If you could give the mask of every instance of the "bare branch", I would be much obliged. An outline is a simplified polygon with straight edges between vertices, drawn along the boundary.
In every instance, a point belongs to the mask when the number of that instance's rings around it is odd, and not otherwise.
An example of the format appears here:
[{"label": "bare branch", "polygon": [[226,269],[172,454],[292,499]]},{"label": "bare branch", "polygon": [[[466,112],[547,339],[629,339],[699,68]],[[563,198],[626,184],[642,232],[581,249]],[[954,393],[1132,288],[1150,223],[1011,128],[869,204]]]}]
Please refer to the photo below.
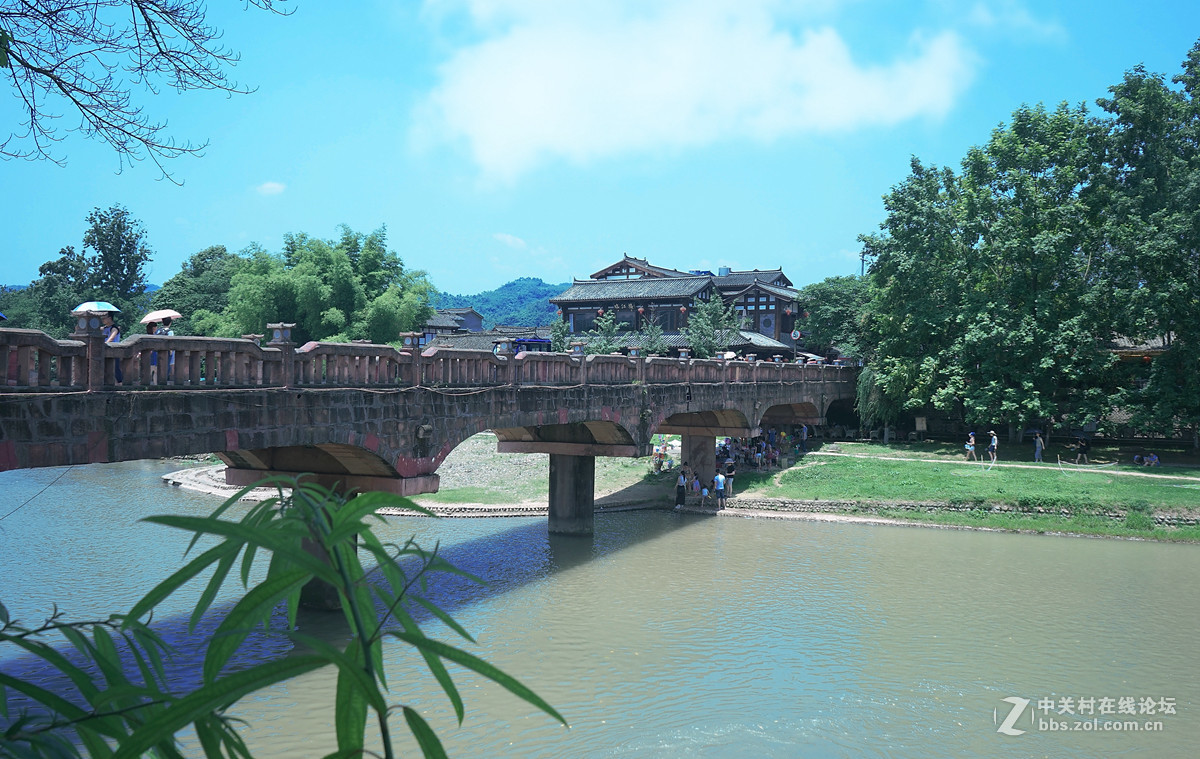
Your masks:
[{"label": "bare branch", "polygon": [[[7,137],[0,138],[0,157],[63,162],[52,150],[70,131],[108,143],[116,152],[121,166],[150,158],[168,180],[172,177],[162,162],[184,155],[199,155],[208,143],[178,142],[168,133],[168,124],[148,114],[134,94],[156,95],[164,85],[179,91],[216,90],[242,95],[254,91],[229,78],[229,70],[239,62],[238,54],[220,45],[222,32],[206,22],[207,7],[199,0],[0,0],[0,74],[7,77],[22,116]],[[286,16],[280,6],[288,0],[247,0],[246,5]],[[72,112],[80,118],[77,126],[62,126],[58,120]]]}]

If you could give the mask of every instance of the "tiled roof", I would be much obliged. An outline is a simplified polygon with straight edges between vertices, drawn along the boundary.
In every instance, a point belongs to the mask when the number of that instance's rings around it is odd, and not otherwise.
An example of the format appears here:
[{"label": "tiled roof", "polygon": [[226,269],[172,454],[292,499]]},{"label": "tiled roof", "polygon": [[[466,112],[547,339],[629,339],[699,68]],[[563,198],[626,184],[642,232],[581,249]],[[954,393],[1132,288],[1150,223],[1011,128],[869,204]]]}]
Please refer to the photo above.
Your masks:
[{"label": "tiled roof", "polygon": [[623,280],[597,280],[575,281],[569,289],[548,300],[553,303],[632,300],[662,298],[687,298],[692,297],[704,290],[713,281],[708,277],[678,277],[646,278]]},{"label": "tiled roof", "polygon": [[[758,333],[747,331],[726,330],[719,341],[725,344],[729,349],[740,350],[752,349],[756,350],[791,351],[791,347]],[[662,337],[667,348],[677,349],[691,345],[683,332],[665,332]],[[634,332],[619,337],[616,342],[618,348],[625,348],[642,345],[642,334]],[[572,341],[588,341],[585,335],[576,334],[571,336]]]},{"label": "tiled roof", "polygon": [[437,312],[443,314],[460,315],[464,315],[472,313],[479,317],[483,316],[477,312],[473,307],[466,307],[464,308],[449,308],[437,309]]},{"label": "tiled roof", "polygon": [[737,297],[750,290],[756,288],[785,300],[795,301],[798,296],[798,291],[790,288],[774,286],[763,282],[756,282],[750,284],[745,287],[735,291],[723,290],[723,295],[728,298],[731,297]]},{"label": "tiled roof", "polygon": [[608,266],[592,275],[592,279],[598,277],[604,274],[613,268],[625,264],[631,264],[636,267],[643,269],[663,277],[673,277],[688,276],[689,272],[680,271],[672,269],[656,266],[651,264],[645,259],[640,259],[625,255],[622,260]]},{"label": "tiled roof", "polygon": [[480,332],[437,335],[429,340],[425,347],[440,347],[470,350],[493,350],[496,340],[505,337],[516,340],[543,340],[548,341],[550,337],[550,327],[531,327],[517,326],[505,327],[497,326],[490,331]]},{"label": "tiled roof", "polygon": [[717,287],[723,291],[737,288],[742,288],[756,282],[771,283],[782,275],[782,269],[761,271],[757,270],[747,271],[733,271],[726,275],[714,277]]},{"label": "tiled roof", "polygon": [[438,311],[429,317],[425,323],[425,327],[436,328],[458,329],[461,325],[460,319],[449,314]]}]

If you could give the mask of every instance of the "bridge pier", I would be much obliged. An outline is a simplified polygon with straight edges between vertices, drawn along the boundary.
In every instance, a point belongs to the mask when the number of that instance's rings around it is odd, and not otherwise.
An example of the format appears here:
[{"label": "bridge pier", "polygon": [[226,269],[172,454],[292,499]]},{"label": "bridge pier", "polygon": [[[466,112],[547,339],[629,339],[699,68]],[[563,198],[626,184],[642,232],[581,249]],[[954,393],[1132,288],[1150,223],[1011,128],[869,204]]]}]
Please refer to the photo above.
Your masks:
[{"label": "bridge pier", "polygon": [[569,535],[589,535],[593,534],[594,511],[595,456],[559,454],[551,453],[549,465],[549,489],[548,528],[550,533]]},{"label": "bridge pier", "polygon": [[682,434],[681,439],[681,451],[682,461],[687,462],[696,476],[700,478],[702,485],[706,485],[713,477],[716,472],[716,444],[715,437],[711,435],[696,435]]}]

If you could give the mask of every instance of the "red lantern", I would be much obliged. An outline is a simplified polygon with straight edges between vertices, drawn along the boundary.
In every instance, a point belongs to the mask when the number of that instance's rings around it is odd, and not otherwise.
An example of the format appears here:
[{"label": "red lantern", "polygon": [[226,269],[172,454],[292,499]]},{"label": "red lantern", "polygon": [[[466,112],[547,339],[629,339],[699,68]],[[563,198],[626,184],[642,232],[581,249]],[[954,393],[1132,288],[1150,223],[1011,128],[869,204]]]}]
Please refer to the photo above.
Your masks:
[{"label": "red lantern", "polygon": [[556,315],[557,315],[561,316],[563,312],[561,311],[563,310],[560,309],[556,310]]},{"label": "red lantern", "polygon": [[680,308],[680,312],[682,313],[686,313],[687,311],[687,307],[685,306],[681,306]]},{"label": "red lantern", "polygon": [[1147,363],[1151,362],[1153,357],[1149,356],[1143,356],[1143,361]]},{"label": "red lantern", "polygon": [[604,310],[602,308],[597,310],[597,314],[601,316],[604,314]]},{"label": "red lantern", "polygon": [[790,308],[786,308],[785,311],[785,315],[789,315],[790,316],[792,312]]},{"label": "red lantern", "polygon": [[804,311],[802,314],[802,318],[807,318],[809,317],[809,313],[808,311]]},{"label": "red lantern", "polygon": [[644,307],[638,307],[637,312],[640,315],[644,314]]}]

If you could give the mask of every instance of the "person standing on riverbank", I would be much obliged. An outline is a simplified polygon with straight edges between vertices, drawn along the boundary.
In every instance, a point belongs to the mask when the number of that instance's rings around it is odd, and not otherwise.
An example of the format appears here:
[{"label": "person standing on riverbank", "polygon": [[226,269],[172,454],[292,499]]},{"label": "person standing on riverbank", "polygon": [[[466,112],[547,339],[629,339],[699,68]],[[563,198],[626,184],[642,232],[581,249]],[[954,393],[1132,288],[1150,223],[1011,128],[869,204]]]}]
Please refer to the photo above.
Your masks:
[{"label": "person standing on riverbank", "polygon": [[1082,464],[1089,464],[1088,455],[1090,451],[1090,442],[1085,438],[1081,436],[1076,438],[1077,439],[1075,464],[1079,464],[1082,457]]},{"label": "person standing on riverbank", "polygon": [[807,453],[808,427],[806,423],[802,423],[799,435],[802,455],[806,455]]},{"label": "person standing on riverbank", "polygon": [[726,479],[724,474],[717,470],[714,477],[714,486],[716,505],[717,509],[723,509],[726,505],[725,487]]},{"label": "person standing on riverbank", "polygon": [[687,481],[687,464],[685,463],[680,469],[678,474],[676,486],[675,505],[676,509],[682,508],[685,502]]},{"label": "person standing on riverbank", "polygon": [[1039,432],[1036,432],[1034,440],[1034,459],[1035,463],[1043,463],[1044,442]]}]

